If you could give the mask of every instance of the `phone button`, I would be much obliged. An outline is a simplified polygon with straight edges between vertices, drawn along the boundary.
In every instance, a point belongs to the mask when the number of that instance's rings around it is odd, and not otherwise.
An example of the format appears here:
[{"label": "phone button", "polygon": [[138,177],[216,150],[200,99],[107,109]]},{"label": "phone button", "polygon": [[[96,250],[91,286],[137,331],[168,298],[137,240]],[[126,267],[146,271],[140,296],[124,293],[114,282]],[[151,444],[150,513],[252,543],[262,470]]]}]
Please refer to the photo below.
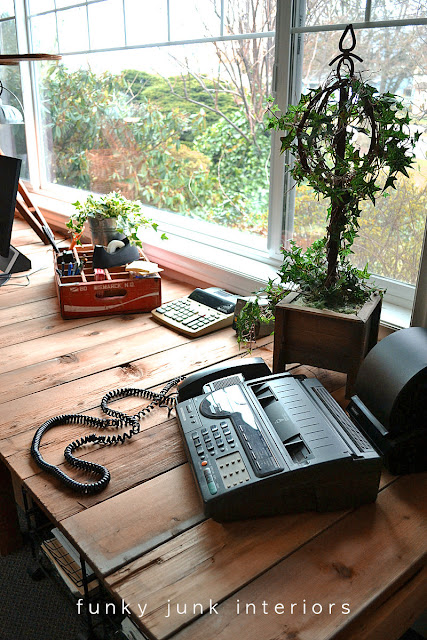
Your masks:
[{"label": "phone button", "polygon": [[217,493],[217,488],[215,483],[210,469],[205,467],[204,472],[205,477],[207,484],[207,485],[209,492],[213,495]]}]

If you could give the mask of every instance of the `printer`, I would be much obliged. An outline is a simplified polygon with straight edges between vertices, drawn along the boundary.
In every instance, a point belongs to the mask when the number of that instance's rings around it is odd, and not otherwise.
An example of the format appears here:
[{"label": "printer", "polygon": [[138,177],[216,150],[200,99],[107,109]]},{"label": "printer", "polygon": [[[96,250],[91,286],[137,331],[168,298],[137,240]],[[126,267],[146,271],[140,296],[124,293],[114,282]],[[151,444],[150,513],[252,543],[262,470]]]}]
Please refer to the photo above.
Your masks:
[{"label": "printer", "polygon": [[384,465],[392,474],[403,474],[427,471],[427,329],[420,327],[412,327],[397,331],[384,338],[368,353],[359,370],[355,386],[355,394],[351,399],[348,409],[351,419],[370,440],[383,457]]},{"label": "printer", "polygon": [[347,509],[376,500],[381,470],[381,458],[372,445],[318,380],[282,373],[273,375],[261,358],[253,358],[224,369],[214,367],[188,377],[178,385],[177,417],[186,450],[203,504],[206,516],[223,521],[309,510],[325,511]]}]

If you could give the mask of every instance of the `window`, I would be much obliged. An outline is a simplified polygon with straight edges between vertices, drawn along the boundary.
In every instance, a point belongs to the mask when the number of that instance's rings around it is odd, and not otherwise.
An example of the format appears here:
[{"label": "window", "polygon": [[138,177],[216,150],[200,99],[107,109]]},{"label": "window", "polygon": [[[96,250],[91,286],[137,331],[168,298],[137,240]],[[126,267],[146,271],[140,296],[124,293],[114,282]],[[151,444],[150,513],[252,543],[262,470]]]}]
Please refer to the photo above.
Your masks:
[{"label": "window", "polygon": [[[410,0],[391,3],[384,0],[367,3],[354,0],[322,2],[315,0],[307,0],[305,21],[297,31],[300,45],[299,60],[302,89],[319,86],[330,71],[327,63],[335,57],[342,31],[329,30],[337,23],[353,21],[359,26],[356,31],[357,45],[355,51],[363,60],[355,69],[365,71],[364,76],[382,92],[388,91],[401,96],[413,122],[413,128],[425,132],[427,109],[427,56],[425,19],[427,15],[427,2]],[[375,208],[370,202],[364,203],[359,236],[355,243],[353,260],[361,269],[367,262],[370,271],[379,276],[414,285],[417,278],[426,218],[427,200],[427,168],[425,135],[415,149],[417,163],[407,179],[402,176],[395,191],[390,189],[385,197],[378,198]],[[293,223],[286,228],[300,244],[307,245],[322,236],[326,214],[326,203],[314,201],[309,189],[304,186],[296,190]],[[363,23],[372,20],[368,28],[363,28]],[[418,17],[423,24],[411,24]],[[392,20],[399,20],[396,27]]]},{"label": "window", "polygon": [[[1,52],[25,49],[28,42],[32,52],[62,53],[60,65],[40,63],[20,69],[0,67],[17,96],[24,94],[28,156],[26,174],[35,188],[75,201],[76,190],[102,192],[119,189],[128,197],[141,199],[172,237],[193,239],[204,247],[203,261],[208,262],[209,247],[226,249],[236,257],[234,271],[250,274],[249,258],[270,266],[270,274],[280,262],[280,246],[292,236],[305,246],[324,233],[326,206],[315,200],[307,187],[292,190],[279,148],[279,134],[266,134],[264,127],[267,97],[274,93],[281,109],[298,100],[300,93],[322,82],[329,71],[328,62],[335,57],[344,25],[353,22],[358,43],[356,51],[364,60],[355,70],[365,70],[375,86],[401,95],[419,129],[424,129],[427,121],[427,0],[294,0],[290,2],[271,0],[157,0],[6,0],[0,19]],[[397,300],[404,298],[410,308],[421,251],[427,200],[427,177],[426,144],[424,135],[416,151],[419,170],[374,208],[366,206],[354,258],[362,266],[366,263]],[[0,130],[0,144],[25,158],[26,150],[22,126],[15,131]],[[18,41],[15,34],[15,12]]]},{"label": "window", "polygon": [[50,51],[63,54],[62,65],[38,67],[39,118],[42,140],[41,185],[59,185],[98,192],[120,189],[123,193],[163,212],[164,221],[181,229],[196,226],[200,229],[209,229],[209,235],[220,239],[230,232],[243,251],[250,245],[265,251],[268,226],[270,136],[264,130],[264,117],[274,61],[275,2],[268,0],[259,3],[179,0],[162,1],[154,4],[137,0],[89,0],[85,2],[56,2],[56,7],[47,6],[40,12],[38,2],[29,3],[29,24],[33,50],[38,51],[50,45]]},{"label": "window", "polygon": [[[28,179],[29,175],[28,169],[26,143],[25,138],[25,130],[23,126],[19,124],[12,124],[0,126],[0,149],[6,154],[22,159],[21,176]],[[4,0],[0,9],[0,53],[14,54],[18,51],[16,34],[14,4],[13,0]],[[11,66],[0,66],[0,80],[4,87],[0,100],[5,104],[10,104],[11,106],[21,110],[22,98],[22,91],[19,67]]]}]

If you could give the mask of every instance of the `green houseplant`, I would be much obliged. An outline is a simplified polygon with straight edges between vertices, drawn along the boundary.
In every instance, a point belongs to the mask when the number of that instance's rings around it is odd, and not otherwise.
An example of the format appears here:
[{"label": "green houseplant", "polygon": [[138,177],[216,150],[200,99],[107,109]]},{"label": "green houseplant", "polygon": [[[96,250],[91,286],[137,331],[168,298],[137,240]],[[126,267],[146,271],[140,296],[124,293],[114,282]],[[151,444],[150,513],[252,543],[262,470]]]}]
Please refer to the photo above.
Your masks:
[{"label": "green houseplant", "polygon": [[[420,134],[411,135],[409,116],[398,97],[389,93],[381,94],[373,87],[354,74],[353,58],[361,59],[351,52],[356,43],[352,26],[348,25],[340,40],[340,54],[331,64],[339,60],[336,72],[331,74],[324,85],[303,95],[297,105],[291,105],[284,114],[279,115],[277,106],[270,106],[267,128],[285,132],[281,140],[281,153],[290,152],[292,159],[287,167],[296,185],[309,184],[316,198],[325,198],[329,201],[327,230],[323,239],[313,243],[305,252],[291,240],[289,248],[283,249],[283,262],[278,272],[279,280],[270,280],[261,294],[269,299],[267,310],[261,311],[255,303],[248,304],[243,310],[237,322],[238,341],[252,341],[255,323],[271,320],[277,304],[289,293],[290,287],[298,287],[304,304],[317,308],[349,313],[356,311],[372,296],[373,288],[367,282],[370,275],[367,268],[360,270],[351,264],[352,245],[357,236],[362,202],[368,199],[374,204],[378,196],[394,186],[399,173],[408,177],[408,169],[413,162],[413,149]],[[348,33],[352,39],[351,46],[346,48],[343,43]],[[343,66],[347,68],[345,75],[340,74]]]},{"label": "green houseplant", "polygon": [[[155,230],[159,228],[157,224],[145,216],[142,205],[139,201],[130,201],[119,192],[112,192],[97,198],[90,194],[83,204],[78,201],[72,204],[76,209],[76,214],[71,216],[67,226],[75,237],[79,237],[82,232],[87,221],[92,222],[92,233],[99,223],[107,222],[109,229],[106,234],[108,239],[126,236],[132,244],[142,248],[142,242],[138,234],[139,229],[146,227],[151,227]],[[167,237],[162,233],[162,238]],[[94,242],[101,245],[101,242]]]}]

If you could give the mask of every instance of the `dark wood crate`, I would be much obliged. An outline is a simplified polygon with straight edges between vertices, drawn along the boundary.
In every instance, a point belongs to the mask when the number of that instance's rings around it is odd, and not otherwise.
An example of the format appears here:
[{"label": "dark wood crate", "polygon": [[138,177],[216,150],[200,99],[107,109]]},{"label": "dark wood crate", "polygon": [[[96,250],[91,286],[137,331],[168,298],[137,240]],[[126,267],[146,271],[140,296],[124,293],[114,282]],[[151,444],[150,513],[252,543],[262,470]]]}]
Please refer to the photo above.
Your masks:
[{"label": "dark wood crate", "polygon": [[275,373],[284,371],[286,364],[299,363],[346,373],[347,377],[346,397],[350,396],[362,361],[368,352],[377,342],[382,298],[377,294],[363,306],[357,314],[347,314],[298,305],[299,294],[293,292],[276,306],[273,368]]}]

